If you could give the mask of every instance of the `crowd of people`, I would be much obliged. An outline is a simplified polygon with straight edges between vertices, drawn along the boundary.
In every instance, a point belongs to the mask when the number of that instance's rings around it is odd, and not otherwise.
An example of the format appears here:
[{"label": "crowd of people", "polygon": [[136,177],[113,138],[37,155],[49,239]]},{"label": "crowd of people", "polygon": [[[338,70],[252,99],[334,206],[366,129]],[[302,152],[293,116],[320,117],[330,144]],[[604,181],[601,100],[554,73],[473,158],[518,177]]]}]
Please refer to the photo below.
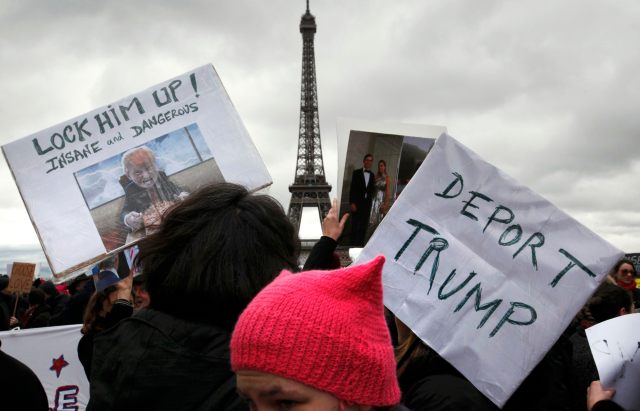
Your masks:
[{"label": "crowd of people", "polygon": [[[18,299],[4,292],[0,294],[1,329],[83,323],[78,353],[90,383],[89,410],[396,410],[495,410],[499,409],[464,377],[383,306],[382,271],[385,261],[382,256],[360,265],[342,267],[334,252],[349,215],[339,216],[336,201],[322,224],[323,236],[315,245],[301,269],[298,263],[300,244],[297,233],[277,201],[270,196],[250,193],[241,186],[225,183],[200,188],[170,210],[155,231],[140,242],[136,263],[142,275],[119,272],[123,262],[113,258],[101,262],[92,275],[79,277],[67,284],[68,295],[50,282],[35,283],[27,298]],[[504,406],[503,410],[621,410],[612,400],[615,392],[602,386],[585,338],[586,327],[633,311],[640,292],[635,286],[635,267],[629,260],[622,260],[612,268],[607,281],[599,288],[556,343]],[[1,279],[0,288],[5,289],[8,279]],[[382,185],[383,163],[379,167]]]}]

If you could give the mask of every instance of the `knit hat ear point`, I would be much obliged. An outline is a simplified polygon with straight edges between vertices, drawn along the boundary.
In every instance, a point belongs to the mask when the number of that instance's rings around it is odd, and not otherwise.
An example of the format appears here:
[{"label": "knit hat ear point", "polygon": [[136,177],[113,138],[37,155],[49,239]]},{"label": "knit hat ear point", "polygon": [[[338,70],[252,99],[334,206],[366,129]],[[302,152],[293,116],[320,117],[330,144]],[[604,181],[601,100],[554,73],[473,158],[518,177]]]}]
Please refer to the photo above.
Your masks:
[{"label": "knit hat ear point", "polygon": [[384,255],[380,255],[365,263],[343,269],[344,270],[349,272],[350,281],[352,281],[352,289],[355,291],[361,291],[374,292],[380,295],[381,299],[382,289],[382,271],[385,261]]},{"label": "knit hat ear point", "polygon": [[279,275],[275,278],[278,279],[285,278],[289,276],[295,274],[292,272],[288,270],[284,269],[278,274]]}]

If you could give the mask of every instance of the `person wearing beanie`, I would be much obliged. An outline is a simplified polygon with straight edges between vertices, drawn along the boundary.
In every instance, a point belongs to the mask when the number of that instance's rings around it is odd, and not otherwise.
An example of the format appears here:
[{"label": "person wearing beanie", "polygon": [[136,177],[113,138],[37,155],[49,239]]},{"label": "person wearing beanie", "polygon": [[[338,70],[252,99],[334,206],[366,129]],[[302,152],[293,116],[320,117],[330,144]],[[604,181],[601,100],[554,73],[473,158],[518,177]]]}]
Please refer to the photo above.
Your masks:
[{"label": "person wearing beanie", "polygon": [[231,339],[231,365],[237,377],[238,392],[249,401],[252,410],[288,409],[297,411],[310,410],[378,410],[399,409],[400,392],[396,376],[394,354],[384,316],[381,275],[385,257],[380,256],[367,263],[331,271],[310,271],[294,274],[285,270],[254,298],[238,320]]}]

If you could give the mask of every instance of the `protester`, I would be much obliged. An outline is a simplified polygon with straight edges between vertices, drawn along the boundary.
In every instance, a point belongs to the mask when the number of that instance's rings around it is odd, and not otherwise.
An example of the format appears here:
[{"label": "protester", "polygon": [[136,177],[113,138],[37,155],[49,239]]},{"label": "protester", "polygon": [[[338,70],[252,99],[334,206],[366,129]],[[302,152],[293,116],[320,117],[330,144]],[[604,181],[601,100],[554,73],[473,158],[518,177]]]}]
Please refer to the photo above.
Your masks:
[{"label": "protester", "polygon": [[498,411],[499,409],[452,366],[418,338],[404,323],[396,319],[399,346],[396,353],[399,383],[403,394],[402,403],[414,411],[440,411],[451,410]]},{"label": "protester", "polygon": [[132,275],[121,280],[115,271],[112,257],[100,264],[102,269],[99,273],[94,275],[97,281],[95,281],[96,291],[89,301],[87,306],[81,331],[83,335],[78,344],[78,358],[82,364],[89,381],[91,381],[91,370],[95,337],[100,333],[116,325],[122,320],[131,316],[133,312],[132,295]]},{"label": "protester", "polygon": [[32,288],[28,297],[29,307],[20,318],[19,322],[19,326],[24,329],[31,328],[39,328],[48,326],[51,318],[51,307],[45,303],[46,295],[40,288]]},{"label": "protester", "polygon": [[45,391],[40,381],[33,371],[21,362],[0,350],[0,392],[3,394],[0,400],[1,410],[8,410],[49,411],[49,406],[47,396]]},{"label": "protester", "polygon": [[640,308],[640,289],[637,288],[635,280],[636,272],[634,262],[625,258],[616,263],[609,273],[609,277],[612,278],[615,283],[622,288],[630,292],[633,298],[635,308]]},{"label": "protester", "polygon": [[91,280],[87,275],[83,273],[80,276],[76,277],[69,281],[67,288],[71,296],[76,295],[81,292],[87,282]]},{"label": "protester", "polygon": [[605,282],[600,286],[577,316],[579,324],[576,330],[570,339],[572,344],[572,386],[574,401],[581,410],[586,407],[585,391],[592,381],[599,380],[600,378],[586,335],[585,330],[591,326],[618,316],[631,313],[633,305],[630,293],[616,285]]},{"label": "protester", "polygon": [[[398,363],[398,376],[403,395],[403,403],[414,411],[427,410],[445,411],[470,410],[478,411],[499,409],[476,389],[465,377],[421,340],[405,325],[396,318],[399,345],[396,355]],[[503,406],[502,411],[532,411],[551,410],[556,411],[573,410],[570,385],[571,346],[566,336],[561,336]]]},{"label": "protester", "polygon": [[387,410],[399,404],[400,393],[396,377],[393,351],[383,312],[381,275],[385,257],[380,256],[368,263],[332,271],[310,271],[294,274],[285,270],[251,302],[238,321],[231,342],[231,364],[237,376],[238,391],[249,403],[252,410],[288,409],[293,410]]},{"label": "protester", "polygon": [[335,269],[340,267],[340,258],[335,252],[339,239],[342,234],[344,227],[350,214],[346,213],[339,219],[337,199],[333,199],[331,208],[324,219],[321,226],[322,230],[322,237],[319,239],[311,250],[304,264],[303,270],[318,269]]},{"label": "protester", "polygon": [[0,279],[0,331],[4,331],[10,329],[10,320],[12,316],[12,310],[13,304],[12,299],[10,294],[6,293],[6,289],[9,284],[9,278],[3,275]]},{"label": "protester", "polygon": [[297,270],[299,243],[295,230],[277,200],[265,195],[249,194],[245,188],[234,184],[221,183],[204,187],[191,195],[165,215],[157,231],[140,242],[138,259],[150,298],[150,305],[95,338],[89,410],[124,409],[155,409],[247,410],[235,390],[235,380],[229,364],[229,344],[231,333],[239,315],[253,297],[283,269]]},{"label": "protester", "polygon": [[46,303],[51,309],[51,315],[52,317],[60,315],[64,309],[70,298],[70,296],[65,294],[61,294],[51,280],[42,282],[38,287],[46,294]]},{"label": "protester", "polygon": [[591,383],[587,390],[587,399],[588,411],[624,411],[624,409],[612,401],[611,400],[615,394],[615,389],[605,389],[598,380]]},{"label": "protester", "polygon": [[[81,281],[82,288],[78,291],[71,295],[64,308],[60,314],[52,317],[49,325],[57,326],[60,325],[83,324],[84,314],[90,299],[96,290],[95,287],[94,281],[87,277],[87,281]],[[77,286],[76,289],[80,286]]]},{"label": "protester", "polygon": [[148,293],[144,284],[144,277],[141,275],[133,278],[133,286],[134,306],[134,310],[139,310],[148,307],[150,303],[150,297]]}]

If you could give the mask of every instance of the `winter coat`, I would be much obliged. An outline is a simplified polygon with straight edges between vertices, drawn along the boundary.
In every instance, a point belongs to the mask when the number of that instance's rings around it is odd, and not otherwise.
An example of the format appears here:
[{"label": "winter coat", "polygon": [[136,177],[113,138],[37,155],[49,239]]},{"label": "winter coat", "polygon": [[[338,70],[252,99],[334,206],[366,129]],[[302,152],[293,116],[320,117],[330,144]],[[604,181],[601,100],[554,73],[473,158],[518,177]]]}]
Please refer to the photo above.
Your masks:
[{"label": "winter coat", "polygon": [[207,324],[189,322],[152,309],[143,309],[114,327],[96,336],[94,340],[94,354],[92,363],[90,400],[87,411],[101,410],[247,410],[248,408],[236,393],[235,377],[230,368],[229,332]]}]

